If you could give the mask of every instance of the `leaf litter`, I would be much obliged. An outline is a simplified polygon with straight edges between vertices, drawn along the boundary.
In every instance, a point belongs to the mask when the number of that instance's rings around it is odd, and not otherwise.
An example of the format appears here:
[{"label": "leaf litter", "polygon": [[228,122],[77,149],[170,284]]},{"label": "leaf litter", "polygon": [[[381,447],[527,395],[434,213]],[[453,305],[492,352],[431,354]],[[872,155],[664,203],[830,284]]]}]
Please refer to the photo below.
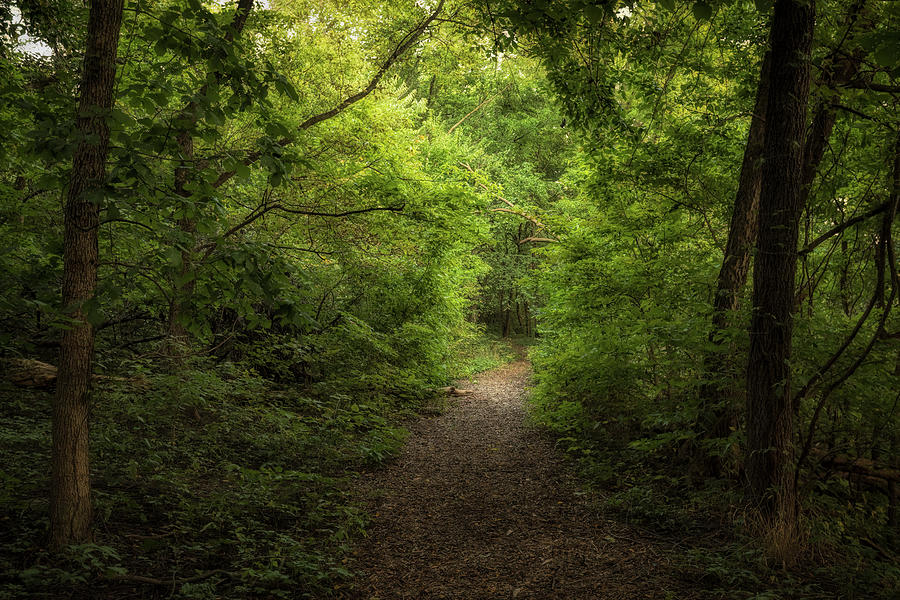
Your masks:
[{"label": "leaf litter", "polygon": [[547,436],[527,423],[524,403],[530,371],[530,363],[521,359],[462,384],[475,393],[452,400],[446,413],[414,422],[409,441],[398,459],[385,469],[365,475],[361,487],[369,499],[372,522],[368,536],[354,552],[352,566],[359,575],[356,589],[344,597],[371,600],[408,598],[487,599],[491,598],[592,599],[684,598],[694,597],[672,568],[673,547],[602,515],[587,493],[579,489],[572,470]]}]

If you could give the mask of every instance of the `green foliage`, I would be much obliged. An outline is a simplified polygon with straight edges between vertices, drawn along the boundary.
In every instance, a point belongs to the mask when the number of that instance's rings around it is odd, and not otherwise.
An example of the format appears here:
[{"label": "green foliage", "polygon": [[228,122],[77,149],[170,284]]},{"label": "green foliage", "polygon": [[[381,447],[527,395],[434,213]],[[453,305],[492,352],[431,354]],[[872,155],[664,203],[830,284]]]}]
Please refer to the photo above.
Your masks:
[{"label": "green foliage", "polygon": [[516,355],[507,340],[484,335],[480,331],[475,335],[463,337],[453,346],[453,359],[448,369],[451,379],[466,379],[485,371],[498,367],[514,359]]},{"label": "green foliage", "polygon": [[[698,438],[704,388],[743,390],[749,337],[749,288],[729,326],[710,337],[712,300],[747,135],[747,120],[733,116],[750,114],[765,38],[764,3],[644,3],[594,21],[580,2],[544,2],[509,16],[519,44],[539,56],[565,112],[577,129],[583,146],[560,181],[566,193],[544,214],[560,241],[541,250],[541,261],[526,287],[544,302],[538,311],[540,340],[531,353],[535,369],[534,420],[550,428],[587,478],[609,495],[605,506],[627,519],[665,530],[689,533],[702,512],[722,515],[724,523],[741,502],[743,419],[737,417],[728,436],[706,439]],[[820,463],[821,451],[876,458],[884,464],[895,464],[897,419],[897,344],[879,332],[878,308],[825,377],[798,405],[798,453],[809,442],[813,454],[800,469],[801,492],[815,549],[796,572],[783,573],[762,563],[768,552],[749,523],[733,522],[729,528],[741,540],[720,553],[704,549],[695,556],[712,582],[745,597],[844,597],[896,588],[896,572],[889,566],[896,553],[886,514],[886,487],[850,484]],[[794,350],[795,395],[838,350],[863,314],[878,279],[873,253],[880,219],[862,222],[801,259]],[[839,114],[831,140],[841,147],[828,152],[811,195],[801,236],[805,243],[890,196],[890,164],[896,141],[866,117],[896,122],[896,108],[878,104],[876,94],[839,93],[851,108]],[[889,57],[878,55],[897,22],[891,10],[874,9],[858,39],[846,34],[845,7],[826,2],[818,11],[832,20],[818,27],[816,65],[843,39],[884,67]],[[694,461],[698,453],[719,458],[723,479],[703,477]],[[820,81],[810,108],[838,93]],[[713,378],[704,366],[721,361],[725,366]],[[885,321],[886,331],[896,331],[896,310]],[[895,81],[890,69],[877,69],[884,82]],[[862,541],[868,539],[884,551],[880,556]],[[843,564],[852,577],[847,581],[837,574]]]},{"label": "green foliage", "polygon": [[[0,593],[10,596],[120,593],[131,575],[195,579],[165,590],[183,598],[322,597],[348,585],[347,552],[367,521],[354,499],[354,473],[388,462],[404,441],[402,421],[428,405],[430,389],[499,365],[516,355],[508,342],[529,346],[535,370],[532,414],[605,496],[604,509],[628,521],[673,535],[702,536],[707,515],[739,514],[743,422],[719,439],[698,438],[704,387],[744,388],[750,302],[745,296],[731,326],[711,334],[711,309],[765,43],[770,2],[560,0],[455,4],[401,57],[393,52],[427,13],[423,3],[277,1],[255,6],[239,36],[231,31],[235,3],[128,2],[120,45],[107,180],[94,198],[101,210],[97,294],[82,306],[97,334],[95,370],[131,381],[103,379],[93,401],[92,446],[98,539],[53,558],[45,551],[51,400],[46,392],[3,389],[0,478]],[[813,448],[799,476],[814,556],[806,573],[768,566],[751,526],[736,516],[723,546],[687,552],[683,568],[721,592],[754,597],[849,597],[898,587],[886,494],[830,472],[825,458],[836,453],[897,461],[897,320],[875,298],[873,316],[796,408],[800,446]],[[35,1],[0,7],[0,259],[0,356],[56,360],[60,329],[71,325],[70,309],[59,304],[64,239],[60,206],[76,144],[73,127],[86,25],[85,3]],[[863,88],[897,88],[897,3],[882,3],[850,16],[842,2],[821,1],[814,63],[823,74],[838,57],[861,57],[865,68],[854,82],[814,84],[812,104],[841,111],[803,220],[803,244],[890,198],[897,111],[892,94]],[[793,365],[797,389],[812,379],[853,331],[879,282],[892,283],[874,249],[884,234],[878,217],[858,223],[802,255]],[[688,460],[698,448],[720,459],[723,478],[703,478]],[[47,57],[26,53],[17,40],[23,32],[47,45]],[[703,367],[719,359],[727,365],[713,376]]]},{"label": "green foliage", "polygon": [[[107,182],[97,198],[101,211],[98,294],[83,306],[97,331],[96,371],[135,380],[134,385],[106,382],[95,396],[91,432],[97,546],[84,546],[58,562],[44,550],[49,458],[49,396],[10,390],[0,434],[9,459],[0,470],[0,498],[17,520],[2,539],[3,594],[53,595],[67,585],[75,594],[103,588],[114,596],[132,575],[187,580],[219,568],[227,571],[177,585],[166,593],[187,597],[322,597],[351,577],[344,562],[350,540],[362,533],[366,520],[353,497],[353,475],[377,467],[395,455],[406,434],[400,423],[429,401],[429,390],[509,359],[504,344],[482,341],[482,328],[467,321],[489,265],[473,248],[491,243],[491,224],[484,212],[491,202],[461,165],[486,148],[447,133],[442,108],[428,107],[426,67],[401,55],[365,97],[333,115],[327,112],[367,86],[400,39],[422,20],[426,10],[418,5],[298,2],[255,6],[239,36],[229,34],[234,4],[129,3],[123,24]],[[63,32],[47,7],[27,4],[28,33],[50,44],[47,60],[3,53],[0,122],[7,134],[0,171],[0,266],[8,276],[0,294],[1,354],[56,362],[58,336],[70,307],[59,307],[63,244],[59,200],[71,166],[72,132],[84,31],[84,7],[57,3],[72,27]],[[446,89],[441,98],[465,98],[464,109],[472,96]],[[187,331],[187,340],[169,338],[178,328]],[[311,116],[332,115],[302,129]]]},{"label": "green foliage", "polygon": [[[49,411],[46,397],[6,391],[18,404],[3,421],[2,438],[13,460],[3,472],[3,499],[17,523],[4,538],[4,592],[49,593],[61,587],[116,585],[103,579],[127,573],[165,578],[179,556],[189,561],[177,574],[182,577],[207,570],[224,569],[230,575],[211,580],[217,593],[241,596],[295,597],[298,588],[315,597],[351,576],[342,563],[350,539],[361,532],[366,520],[350,495],[353,473],[382,463],[396,453],[406,435],[396,422],[419,404],[404,391],[387,386],[351,385],[344,379],[330,380],[304,392],[272,385],[245,366],[224,362],[219,368],[201,360],[173,374],[148,374],[139,387],[123,384],[109,385],[96,395],[92,451],[94,459],[98,546],[74,547],[65,562],[54,561],[34,544],[43,536],[45,501],[40,501],[47,484],[47,471],[38,467],[46,460]],[[178,597],[203,597],[204,586],[178,589]],[[34,566],[18,567],[24,559]]]}]

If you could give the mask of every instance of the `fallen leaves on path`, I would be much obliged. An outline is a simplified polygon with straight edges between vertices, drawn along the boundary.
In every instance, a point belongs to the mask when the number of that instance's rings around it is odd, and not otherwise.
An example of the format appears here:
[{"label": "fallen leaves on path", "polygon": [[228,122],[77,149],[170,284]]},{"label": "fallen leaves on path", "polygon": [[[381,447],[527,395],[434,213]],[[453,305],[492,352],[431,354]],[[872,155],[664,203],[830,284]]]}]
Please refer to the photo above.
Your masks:
[{"label": "fallen leaves on path", "polygon": [[603,519],[590,505],[550,440],[526,423],[523,402],[530,365],[522,360],[481,375],[478,380],[464,383],[474,393],[456,400],[445,414],[416,422],[406,448],[397,461],[383,471],[369,475],[364,487],[371,493],[373,522],[369,536],[355,554],[354,568],[361,573],[354,598],[376,599],[413,598],[483,599],[502,598],[592,599],[689,598],[675,577],[667,577],[669,550],[616,522]]}]

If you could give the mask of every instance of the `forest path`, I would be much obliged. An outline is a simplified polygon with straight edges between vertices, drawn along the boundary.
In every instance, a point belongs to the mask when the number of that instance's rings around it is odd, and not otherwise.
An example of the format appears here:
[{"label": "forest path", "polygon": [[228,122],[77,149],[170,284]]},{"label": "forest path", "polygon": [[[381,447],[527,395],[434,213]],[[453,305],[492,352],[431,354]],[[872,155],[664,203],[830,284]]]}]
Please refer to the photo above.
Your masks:
[{"label": "forest path", "polygon": [[571,473],[549,439],[526,423],[524,397],[531,366],[523,359],[488,372],[461,386],[474,391],[473,395],[455,399],[443,415],[418,421],[401,456],[385,470],[367,475],[363,486],[372,499],[373,524],[369,536],[355,552],[353,568],[360,574],[354,598],[376,599],[411,598],[495,599],[504,598],[589,599],[686,598],[685,583],[668,574],[670,549],[619,523],[602,518],[578,489]]}]

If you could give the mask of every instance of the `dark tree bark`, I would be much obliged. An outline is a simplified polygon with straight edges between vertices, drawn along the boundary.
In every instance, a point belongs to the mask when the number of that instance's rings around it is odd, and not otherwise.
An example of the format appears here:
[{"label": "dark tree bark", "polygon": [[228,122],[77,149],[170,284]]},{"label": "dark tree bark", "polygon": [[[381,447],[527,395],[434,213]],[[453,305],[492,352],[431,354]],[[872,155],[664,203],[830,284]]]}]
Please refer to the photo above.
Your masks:
[{"label": "dark tree bark", "polygon": [[[759,198],[762,178],[762,162],[771,60],[770,52],[766,52],[763,60],[747,142],[745,148],[723,261],[717,280],[710,342],[719,343],[725,330],[736,325],[735,316],[748,275],[752,250],[756,242]],[[701,404],[698,419],[699,433],[705,438],[719,438],[726,437],[735,421],[742,391],[736,386],[719,383],[728,379],[727,372],[732,365],[723,355],[711,354],[705,358],[704,370],[710,381],[699,390]],[[705,456],[704,470],[710,474],[718,474],[720,468],[717,461]]]},{"label": "dark tree bark", "polygon": [[792,469],[794,456],[790,366],[799,222],[803,209],[804,138],[810,82],[810,57],[816,9],[812,0],[776,0],[770,38],[772,59],[766,127],[762,186],[760,196],[758,241],[754,267],[753,312],[750,330],[750,346],[747,376],[747,472],[750,496],[767,516],[775,517],[791,530],[796,526],[797,499]]},{"label": "dark tree bark", "polygon": [[752,248],[756,244],[759,200],[762,178],[762,161],[771,65],[771,53],[767,51],[762,64],[756,99],[741,169],[723,262],[717,280],[717,291],[714,303],[713,325],[719,331],[730,326],[732,313],[738,309],[740,295],[748,275]]},{"label": "dark tree bark", "polygon": [[[767,51],[763,62],[753,116],[747,141],[723,263],[718,275],[710,341],[715,342],[721,338],[724,330],[737,325],[734,319],[749,270],[752,248],[756,245],[759,198],[762,176],[765,117],[768,100],[771,53]],[[818,86],[821,90],[821,96],[815,105],[804,148],[801,188],[801,205],[805,207],[819,166],[826,150],[836,118],[835,104],[840,96],[839,87],[853,80],[858,73],[861,60],[859,51],[849,56],[837,49],[824,62]],[[706,438],[724,438],[736,424],[738,407],[743,403],[743,390],[733,385],[722,385],[715,382],[727,381],[728,361],[711,354],[706,359],[704,370],[712,381],[700,390],[701,408],[698,419],[699,433]],[[858,0],[848,8],[845,40],[853,40],[853,29],[858,25],[866,0]],[[718,461],[706,459],[704,469],[710,474],[718,474],[720,467]]]},{"label": "dark tree bark", "polygon": [[64,265],[62,295],[63,306],[73,310],[74,325],[62,333],[56,396],[53,407],[50,507],[50,547],[55,549],[90,540],[92,513],[89,467],[89,389],[91,380],[95,330],[87,320],[83,304],[94,297],[97,279],[98,255],[99,203],[94,195],[104,184],[109,141],[109,129],[105,119],[113,104],[117,50],[124,0],[91,0],[87,38],[76,126],[81,137],[74,154],[64,213]]}]

